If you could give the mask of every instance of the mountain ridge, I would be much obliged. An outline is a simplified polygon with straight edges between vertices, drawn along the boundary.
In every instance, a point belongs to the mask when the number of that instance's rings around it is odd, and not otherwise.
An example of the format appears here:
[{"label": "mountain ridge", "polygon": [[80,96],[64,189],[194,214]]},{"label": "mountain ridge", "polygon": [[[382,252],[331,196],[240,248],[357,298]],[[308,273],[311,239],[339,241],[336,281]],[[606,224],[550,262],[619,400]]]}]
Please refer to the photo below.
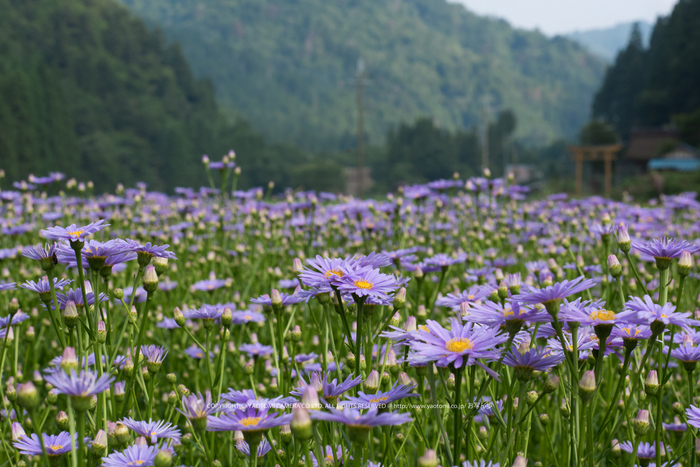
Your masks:
[{"label": "mountain ridge", "polygon": [[339,0],[333,1],[311,0],[212,0],[206,3],[193,0],[120,0],[149,23],[162,29],[169,39],[178,41],[197,75],[212,77],[221,104],[234,115],[245,115],[258,130],[273,140],[290,142],[312,150],[343,149],[353,146],[356,124],[356,94],[353,82],[358,58],[363,59],[372,82],[366,89],[366,119],[369,142],[381,142],[390,128],[426,115],[433,117],[443,127],[450,129],[469,127],[480,123],[482,97],[489,94],[496,109],[512,108],[520,121],[518,137],[536,144],[575,134],[588,117],[590,100],[603,75],[604,63],[577,43],[561,37],[549,38],[538,32],[515,29],[502,20],[479,17],[460,5],[424,0]]}]

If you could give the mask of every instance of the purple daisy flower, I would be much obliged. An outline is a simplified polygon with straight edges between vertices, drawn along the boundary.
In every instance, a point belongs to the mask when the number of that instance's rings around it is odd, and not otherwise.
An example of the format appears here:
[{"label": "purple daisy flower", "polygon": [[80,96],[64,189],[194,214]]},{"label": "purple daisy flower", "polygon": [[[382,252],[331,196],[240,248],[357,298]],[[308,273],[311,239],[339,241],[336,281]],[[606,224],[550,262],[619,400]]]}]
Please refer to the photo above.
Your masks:
[{"label": "purple daisy flower", "polygon": [[[32,291],[40,295],[42,299],[49,299],[50,298],[46,295],[51,293],[51,290],[48,278],[47,276],[43,276],[38,282],[31,281],[27,281],[23,284],[19,285],[19,287],[28,290]],[[62,289],[73,281],[66,279],[60,279],[54,276],[53,281],[55,289],[63,290]]]},{"label": "purple daisy flower", "polygon": [[200,393],[182,397],[182,410],[176,407],[176,410],[190,420],[199,420],[204,418],[217,412],[218,408],[212,404],[212,399],[211,392],[207,390],[204,396]]},{"label": "purple daisy flower", "polygon": [[488,462],[482,459],[482,460],[467,461],[463,462],[462,467],[500,467],[500,463],[495,463],[491,461]]},{"label": "purple daisy flower", "polygon": [[272,428],[290,423],[292,419],[292,414],[287,414],[279,415],[278,412],[269,412],[269,407],[254,407],[250,406],[246,408],[232,413],[226,413],[219,417],[209,416],[207,430],[210,431],[263,431]]},{"label": "purple daisy flower", "polygon": [[[259,458],[264,457],[272,448],[267,439],[263,439],[258,445],[256,452],[256,456]],[[241,438],[236,438],[236,449],[244,454],[248,457],[250,457],[250,449],[249,445],[245,440]]]},{"label": "purple daisy flower", "polygon": [[[311,460],[314,467],[322,467],[333,466],[338,463],[342,463],[343,459],[347,459],[352,460],[353,458],[346,449],[345,452],[342,446],[337,446],[335,450],[331,445],[325,445],[325,456],[322,463],[319,463],[313,450],[310,453]],[[302,455],[302,459],[305,460],[305,459]]]},{"label": "purple daisy flower", "polygon": [[279,396],[271,399],[267,398],[257,398],[254,391],[250,389],[245,389],[240,391],[229,388],[229,392],[221,395],[221,399],[228,401],[235,404],[237,410],[246,408],[250,406],[255,407],[263,407],[279,409],[283,409],[298,401],[295,398]]},{"label": "purple daisy flower", "polygon": [[208,279],[199,281],[193,284],[191,287],[192,290],[211,292],[215,290],[226,286],[227,281],[223,279],[217,279]]},{"label": "purple daisy flower", "polygon": [[[84,306],[83,297],[81,288],[74,289],[70,289],[64,293],[57,293],[57,299],[61,310],[65,309],[66,303],[69,301],[73,301],[78,308]],[[90,283],[86,281],[85,283],[86,287],[86,294],[89,307],[95,304],[95,296]],[[99,301],[104,302],[108,300],[107,294],[101,293],[99,297]]]},{"label": "purple daisy flower", "polygon": [[456,255],[458,256],[453,257],[443,253],[441,253],[424,259],[424,263],[427,264],[439,266],[442,268],[446,268],[452,265],[457,264],[464,263],[467,259],[467,255],[463,253]]},{"label": "purple daisy flower", "polygon": [[507,334],[498,334],[499,330],[495,328],[483,328],[470,323],[463,324],[460,319],[452,319],[451,324],[451,329],[447,330],[438,323],[432,320],[427,320],[427,330],[420,330],[416,331],[412,345],[412,354],[409,358],[410,362],[423,363],[435,361],[437,366],[444,367],[452,364],[456,368],[460,368],[464,365],[471,365],[476,364],[483,368],[493,377],[498,379],[498,375],[476,359],[497,359],[499,352],[494,348],[508,339]]},{"label": "purple daisy flower", "polygon": [[[75,441],[71,442],[71,437],[69,432],[62,432],[57,435],[52,435],[42,434],[44,446],[47,456],[55,458],[71,451],[75,445]],[[41,456],[43,453],[40,440],[37,434],[31,434],[31,436],[24,435],[12,442],[14,447],[19,450],[21,454],[29,456]]]},{"label": "purple daisy flower", "polygon": [[[579,354],[579,359],[584,361],[588,356],[588,351],[597,348],[597,337],[585,328],[579,330],[577,337],[577,347]],[[562,343],[556,338],[552,338],[547,341],[549,346],[552,350],[554,352],[563,356],[563,350]],[[573,346],[572,335],[568,333],[564,333],[563,336],[566,347],[566,351],[571,352],[573,351]]]},{"label": "purple daisy flower", "polygon": [[695,406],[691,405],[685,412],[688,420],[688,424],[696,428],[700,428],[700,408]]},{"label": "purple daisy flower", "polygon": [[560,316],[560,321],[572,321],[577,322],[583,326],[613,325],[638,324],[647,324],[647,320],[638,316],[637,312],[632,310],[623,310],[622,312],[616,313],[605,308],[605,302],[601,301],[582,301],[580,298],[575,301],[564,304],[561,309]]},{"label": "purple daisy flower", "polygon": [[[684,363],[693,363],[700,361],[700,347],[694,345],[692,338],[688,335],[685,335],[680,346],[670,351],[673,358],[675,358]],[[665,347],[665,352],[668,353],[670,347]],[[694,365],[691,366],[694,370]]]},{"label": "purple daisy flower", "polygon": [[141,346],[141,351],[142,355],[146,358],[148,363],[154,364],[161,364],[164,360],[168,353],[167,349],[161,346],[153,345],[148,345],[146,346]]},{"label": "purple daisy flower", "polygon": [[123,451],[113,453],[106,457],[102,458],[103,463],[101,467],[123,467],[136,466],[145,467],[154,465],[154,461],[159,451],[158,446],[149,446],[138,444],[134,444]]},{"label": "purple daisy flower", "polygon": [[354,378],[348,376],[344,382],[338,385],[338,380],[334,378],[330,382],[331,371],[325,374],[318,372],[311,373],[308,384],[301,376],[298,382],[296,388],[291,390],[290,394],[301,397],[307,386],[311,385],[315,386],[317,390],[326,401],[330,402],[334,401],[341,395],[350,389],[356,386],[362,382],[362,376]]},{"label": "purple daisy flower", "polygon": [[387,412],[378,413],[378,407],[370,407],[367,412],[362,414],[356,409],[347,407],[341,410],[330,408],[328,412],[314,410],[310,411],[311,419],[340,423],[352,428],[369,429],[375,427],[382,426],[399,425],[413,421],[409,413]]},{"label": "purple daisy flower", "polygon": [[39,244],[32,246],[26,247],[22,249],[22,255],[28,258],[41,262],[48,260],[53,261],[54,266],[57,261],[57,252],[58,246],[55,242],[54,244],[47,244],[43,245]]},{"label": "purple daisy flower", "polygon": [[[280,294],[282,301],[282,306],[286,306],[303,302],[305,298],[296,293],[290,294],[284,293],[286,292],[281,292]],[[253,303],[265,306],[272,307],[272,301],[270,295],[266,294],[259,297],[249,300]]]},{"label": "purple daisy flower", "polygon": [[64,371],[44,376],[45,381],[53,385],[59,394],[65,394],[74,397],[90,397],[103,392],[109,388],[111,383],[116,378],[107,373],[100,376],[90,371],[82,371],[78,374],[73,370],[69,376]]},{"label": "purple daisy flower", "polygon": [[165,318],[159,322],[155,325],[159,328],[166,329],[174,329],[179,328],[179,326],[175,320],[176,319],[170,318]]},{"label": "purple daisy flower", "polygon": [[170,423],[163,421],[157,421],[149,420],[148,422],[144,421],[137,421],[130,418],[124,418],[121,422],[130,429],[138,434],[151,440],[151,443],[155,444],[160,439],[168,439],[179,440],[181,436],[180,431]]},{"label": "purple daisy flower", "polygon": [[41,236],[50,240],[59,241],[68,241],[73,242],[80,241],[84,241],[86,237],[93,234],[110,225],[111,224],[105,224],[106,220],[102,219],[85,226],[79,226],[73,224],[65,228],[58,226],[39,231]]},{"label": "purple daisy flower", "polygon": [[232,323],[237,325],[244,324],[252,322],[260,323],[265,322],[265,317],[262,313],[251,310],[246,311],[234,311],[232,314]]},{"label": "purple daisy flower", "polygon": [[517,322],[520,324],[527,322],[544,322],[551,321],[551,317],[536,307],[529,307],[521,306],[520,302],[509,301],[504,304],[489,301],[482,304],[473,305],[463,319],[470,322],[479,323],[491,326],[498,326],[507,325],[508,322]]},{"label": "purple daisy flower", "polygon": [[645,295],[643,299],[636,297],[632,297],[629,301],[625,303],[625,308],[633,311],[637,313],[639,318],[644,320],[646,324],[661,323],[664,327],[669,325],[686,326],[696,326],[700,325],[699,321],[689,318],[690,312],[681,313],[675,311],[677,308],[670,303],[663,305],[655,304],[649,295]]},{"label": "purple daisy flower", "polygon": [[16,283],[12,282],[4,282],[0,281],[0,291],[13,290],[16,288]]},{"label": "purple daisy flower", "polygon": [[347,260],[325,258],[317,255],[315,259],[308,259],[307,262],[309,266],[302,269],[299,276],[303,284],[307,286],[329,291],[331,285],[338,285],[337,281],[348,273],[354,270],[352,263]]},{"label": "purple daisy flower", "polygon": [[388,299],[390,294],[394,292],[399,286],[395,277],[391,275],[384,274],[375,269],[361,269],[339,279],[339,289],[346,293],[350,293],[358,297],[373,297],[383,299]]},{"label": "purple daisy flower", "polygon": [[643,243],[636,241],[632,241],[632,247],[640,252],[656,259],[662,259],[669,260],[679,258],[683,250],[687,250],[691,253],[697,252],[700,248],[696,245],[687,241],[665,237],[660,240],[656,239]]},{"label": "purple daisy flower", "polygon": [[582,292],[595,286],[595,282],[582,276],[572,280],[565,280],[546,287],[542,289],[538,289],[528,285],[529,290],[512,297],[512,301],[518,301],[531,304],[543,304],[547,309],[550,314],[558,313],[558,309],[559,305],[563,299],[575,294]]},{"label": "purple daisy flower", "polygon": [[255,343],[253,344],[244,344],[239,347],[239,351],[246,353],[250,357],[255,356],[255,357],[271,355],[274,351],[273,347],[260,344],[261,343]]},{"label": "purple daisy flower", "polygon": [[0,328],[6,327],[10,324],[15,325],[31,318],[25,313],[20,310],[20,311],[13,316],[9,315],[4,317],[0,317]]},{"label": "purple daisy flower", "polygon": [[472,304],[488,297],[491,293],[492,287],[488,286],[484,286],[474,285],[468,289],[457,294],[451,293],[437,299],[435,304],[438,306],[450,307],[455,311],[459,311],[462,303]]},{"label": "purple daisy flower", "polygon": [[648,326],[626,325],[623,324],[619,326],[614,328],[611,333],[611,337],[617,338],[621,338],[623,341],[628,340],[645,340],[651,338],[651,331]]},{"label": "purple daisy flower", "polygon": [[[191,346],[184,350],[185,354],[194,359],[200,359],[204,358],[204,353],[197,345],[193,344]],[[209,353],[210,359],[214,358],[214,354],[211,350]]]},{"label": "purple daisy flower", "polygon": [[131,252],[136,253],[139,259],[139,264],[143,261],[148,260],[149,263],[152,257],[158,257],[177,260],[176,254],[166,249],[171,245],[166,244],[161,246],[151,244],[150,242],[143,244],[131,239],[126,239],[126,243],[128,244],[128,248]]},{"label": "purple daisy flower", "polygon": [[375,407],[381,407],[395,401],[410,397],[419,397],[419,395],[410,392],[417,387],[414,385],[399,385],[397,380],[394,384],[391,389],[385,392],[380,390],[373,394],[369,394],[359,391],[357,397],[346,396],[346,400],[338,404],[343,407],[350,407],[358,409],[365,409]]},{"label": "purple daisy flower", "polygon": [[516,376],[520,375],[529,377],[533,371],[548,371],[562,362],[564,358],[563,354],[554,354],[547,352],[540,351],[536,349],[529,349],[526,353],[521,353],[517,348],[513,348],[507,353],[503,359],[503,364],[514,368]]}]

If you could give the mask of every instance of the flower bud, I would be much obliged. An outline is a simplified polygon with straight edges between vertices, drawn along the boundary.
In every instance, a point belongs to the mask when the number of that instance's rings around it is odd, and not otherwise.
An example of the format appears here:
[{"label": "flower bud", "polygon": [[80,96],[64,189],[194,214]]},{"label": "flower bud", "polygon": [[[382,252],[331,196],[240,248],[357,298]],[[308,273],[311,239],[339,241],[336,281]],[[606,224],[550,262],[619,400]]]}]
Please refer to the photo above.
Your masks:
[{"label": "flower bud", "polygon": [[312,383],[306,387],[302,396],[301,402],[304,408],[311,410],[320,410],[322,407],[318,396],[318,392],[316,388]]},{"label": "flower bud", "polygon": [[647,395],[654,396],[658,393],[659,387],[659,382],[657,372],[656,370],[651,370],[647,375],[645,382],[645,391]]},{"label": "flower bud", "polygon": [[368,392],[374,394],[378,390],[379,384],[379,380],[380,376],[377,370],[372,370],[368,376],[363,384],[364,389]]},{"label": "flower bud", "polygon": [[582,378],[579,383],[579,393],[582,399],[586,402],[592,397],[596,389],[595,373],[591,370],[590,370],[585,372]]},{"label": "flower bud", "polygon": [[300,326],[299,325],[295,325],[292,329],[290,333],[290,338],[292,342],[297,342],[301,341],[302,335],[302,331]]},{"label": "flower bud", "polygon": [[527,467],[527,459],[520,455],[518,455],[512,465],[512,467]]},{"label": "flower bud", "polygon": [[123,299],[124,295],[124,293],[122,289],[120,288],[115,288],[114,290],[113,288],[112,294],[115,299],[119,300]]},{"label": "flower bud", "polygon": [[501,281],[498,287],[497,291],[499,298],[503,299],[507,298],[509,294],[509,290],[507,285],[505,281]]},{"label": "flower bud", "polygon": [[631,239],[624,223],[619,223],[617,231],[617,239],[620,250],[627,254],[631,250]]},{"label": "flower bud", "polygon": [[633,430],[637,436],[644,436],[648,431],[650,426],[649,419],[649,411],[641,409],[638,413],[636,418],[632,422]]},{"label": "flower bud", "polygon": [[72,347],[66,347],[63,352],[61,360],[60,365],[63,371],[70,374],[71,370],[78,372],[79,363],[76,356],[75,349]]},{"label": "flower bud", "polygon": [[423,455],[418,458],[418,465],[421,467],[437,467],[438,463],[438,459],[437,454],[435,450],[426,449]]},{"label": "flower bud", "polygon": [[312,436],[312,422],[308,411],[303,404],[295,404],[292,409],[292,420],[290,424],[290,428],[293,435],[296,439],[303,441],[309,440]]},{"label": "flower bud", "polygon": [[17,392],[17,402],[19,406],[26,409],[30,411],[35,408],[39,405],[40,401],[37,389],[31,381],[18,385]]},{"label": "flower bud", "polygon": [[526,404],[531,405],[533,405],[538,399],[538,394],[537,392],[533,390],[534,391],[529,391],[526,395],[525,400]]},{"label": "flower bud", "polygon": [[393,304],[394,309],[398,311],[399,310],[405,305],[406,297],[406,291],[405,287],[401,287],[394,297]]},{"label": "flower bud", "polygon": [[301,273],[304,268],[303,269],[303,264],[300,258],[296,258],[293,260],[293,264],[292,268],[295,274],[297,274]]},{"label": "flower bud", "polygon": [[181,327],[185,326],[186,322],[186,319],[179,307],[175,307],[174,311],[173,313],[175,322]]},{"label": "flower bud", "polygon": [[562,399],[562,401],[559,409],[562,416],[566,419],[568,419],[570,415],[570,410],[567,404],[567,403],[566,399]]},{"label": "flower bud", "polygon": [[11,299],[9,304],[8,307],[9,314],[13,316],[19,311],[20,311],[20,307],[18,299],[15,297]]},{"label": "flower bud", "polygon": [[106,326],[105,322],[100,320],[99,322],[98,320],[97,338],[97,342],[100,344],[104,344],[106,342],[107,338],[107,333]]},{"label": "flower bud", "polygon": [[622,268],[620,263],[618,259],[614,254],[609,255],[607,260],[608,262],[608,268],[610,273],[612,277],[616,279],[620,277],[622,273]]},{"label": "flower bud", "polygon": [[153,265],[149,265],[145,267],[143,278],[143,287],[146,292],[150,294],[156,291],[158,287],[158,283],[159,279],[154,266]]},{"label": "flower bud", "polygon": [[168,268],[168,259],[163,257],[155,257],[152,261],[153,264],[157,275],[159,276],[163,274]]},{"label": "flower bud", "polygon": [[123,445],[129,442],[130,435],[128,427],[121,422],[117,422],[114,431],[115,438],[119,444]]},{"label": "flower bud", "polygon": [[677,270],[679,275],[682,277],[689,275],[693,265],[692,256],[690,252],[686,250],[683,250],[680,257],[678,262],[678,266]]},{"label": "flower bud", "polygon": [[35,330],[33,326],[28,326],[28,327],[25,333],[25,340],[29,343],[33,343],[35,339]]},{"label": "flower bud", "polygon": [[26,434],[20,423],[16,422],[13,422],[11,426],[11,438],[14,442],[15,441],[26,435]]},{"label": "flower bud", "polygon": [[618,460],[621,456],[621,447],[618,440],[617,439],[613,439],[612,444],[612,448],[611,452],[614,458],[618,458]]},{"label": "flower bud", "polygon": [[47,402],[50,404],[54,404],[57,402],[59,393],[58,394],[58,389],[54,388],[49,391],[47,398]]},{"label": "flower bud", "polygon": [[79,317],[76,306],[74,301],[68,300],[65,305],[62,315],[67,326],[71,327],[75,327],[78,323]]},{"label": "flower bud", "polygon": [[684,413],[685,411],[684,405],[679,402],[675,402],[674,404],[673,402],[672,408],[674,412],[675,413],[679,415]]},{"label": "flower bud", "polygon": [[100,429],[95,436],[90,449],[91,453],[97,457],[101,457],[105,455],[107,447],[107,434],[104,430]]},{"label": "flower bud", "polygon": [[154,467],[172,467],[172,455],[170,451],[166,449],[161,449],[156,455],[154,462]]},{"label": "flower bud", "polygon": [[543,426],[547,426],[549,424],[550,420],[549,415],[545,413],[539,415],[539,419],[541,423]]}]

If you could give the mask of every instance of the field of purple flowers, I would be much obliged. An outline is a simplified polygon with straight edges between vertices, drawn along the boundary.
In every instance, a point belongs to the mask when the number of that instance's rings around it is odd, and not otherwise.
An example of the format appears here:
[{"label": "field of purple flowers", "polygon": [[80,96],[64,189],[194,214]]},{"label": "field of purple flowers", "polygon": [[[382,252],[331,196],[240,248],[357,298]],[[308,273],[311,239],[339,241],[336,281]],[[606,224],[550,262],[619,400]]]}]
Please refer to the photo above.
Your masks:
[{"label": "field of purple flowers", "polygon": [[95,197],[90,186],[57,174],[18,181],[0,191],[0,466],[25,466],[385,466],[420,467],[695,465],[700,451],[696,364],[700,360],[699,281],[694,255],[700,248],[700,204],[692,193],[655,200],[649,205],[598,198],[571,199],[564,195],[529,201],[526,190],[505,179],[442,180],[418,186],[407,186],[381,200],[359,200],[327,193],[235,189],[240,170],[227,155],[222,162],[203,161],[211,186],[199,189],[177,189],[174,196],[148,191],[145,185]]}]

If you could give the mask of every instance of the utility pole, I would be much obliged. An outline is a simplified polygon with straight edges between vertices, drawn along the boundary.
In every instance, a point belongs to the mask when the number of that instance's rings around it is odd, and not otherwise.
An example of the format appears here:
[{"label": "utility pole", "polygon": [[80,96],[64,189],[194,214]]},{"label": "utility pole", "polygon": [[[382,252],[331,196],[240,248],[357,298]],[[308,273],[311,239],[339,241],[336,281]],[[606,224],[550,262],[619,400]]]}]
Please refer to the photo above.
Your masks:
[{"label": "utility pole", "polygon": [[357,177],[358,194],[360,198],[363,196],[364,186],[364,125],[363,121],[364,113],[363,97],[365,82],[365,73],[363,60],[360,58],[357,65],[357,77],[356,81],[357,89],[357,104],[358,110],[357,133],[357,165],[358,173]]},{"label": "utility pole", "polygon": [[482,137],[482,170],[488,168],[489,168],[489,124],[490,102],[490,95],[485,95],[482,99],[482,128],[483,132]]}]

